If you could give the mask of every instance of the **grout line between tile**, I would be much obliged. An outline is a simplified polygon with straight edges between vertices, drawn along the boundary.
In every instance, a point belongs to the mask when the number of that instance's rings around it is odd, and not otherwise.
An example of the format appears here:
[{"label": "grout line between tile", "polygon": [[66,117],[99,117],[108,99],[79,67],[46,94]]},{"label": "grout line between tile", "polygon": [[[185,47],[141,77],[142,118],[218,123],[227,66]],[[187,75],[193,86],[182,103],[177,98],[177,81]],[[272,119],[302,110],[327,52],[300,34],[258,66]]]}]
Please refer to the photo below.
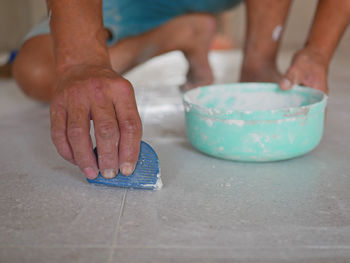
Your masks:
[{"label": "grout line between tile", "polygon": [[114,249],[117,245],[119,229],[120,229],[120,224],[123,213],[124,210],[126,197],[128,189],[125,189],[120,207],[120,211],[119,215],[115,229],[113,237],[112,244],[110,248],[110,251],[109,256],[107,262],[107,263],[111,263],[114,255]]}]

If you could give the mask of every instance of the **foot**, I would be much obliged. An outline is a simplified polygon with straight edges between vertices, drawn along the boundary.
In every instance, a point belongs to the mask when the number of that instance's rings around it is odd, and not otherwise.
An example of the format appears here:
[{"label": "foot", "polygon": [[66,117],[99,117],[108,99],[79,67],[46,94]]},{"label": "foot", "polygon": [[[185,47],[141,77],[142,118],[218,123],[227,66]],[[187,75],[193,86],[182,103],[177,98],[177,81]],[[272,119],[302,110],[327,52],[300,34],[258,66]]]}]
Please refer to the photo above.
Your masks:
[{"label": "foot", "polygon": [[212,84],[214,80],[214,77],[211,69],[208,62],[208,64],[203,64],[195,66],[190,64],[189,69],[187,75],[187,82],[180,86],[180,91],[183,92],[196,88],[200,86],[203,86]]},{"label": "foot", "polygon": [[187,83],[183,86],[187,90],[202,85],[206,85],[212,83],[213,79],[213,75],[208,60],[208,54],[212,40],[214,36],[216,24],[215,19],[212,15],[204,14],[189,14],[177,17],[165,24],[151,31],[139,36],[127,38],[119,42],[110,48],[110,54],[112,66],[118,73],[123,73],[153,57],[159,55],[175,50],[179,50],[183,52],[189,63],[189,69],[187,75]]}]

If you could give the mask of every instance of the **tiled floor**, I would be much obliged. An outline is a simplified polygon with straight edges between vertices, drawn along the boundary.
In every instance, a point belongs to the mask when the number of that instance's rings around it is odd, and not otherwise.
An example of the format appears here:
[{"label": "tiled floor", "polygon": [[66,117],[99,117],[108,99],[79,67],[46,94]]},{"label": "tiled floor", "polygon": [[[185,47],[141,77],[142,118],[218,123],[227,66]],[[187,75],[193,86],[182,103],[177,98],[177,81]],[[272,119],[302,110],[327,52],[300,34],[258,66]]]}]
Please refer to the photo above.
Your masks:
[{"label": "tiled floor", "polygon": [[[139,108],[144,123],[144,140],[152,144],[160,158],[164,188],[160,191],[129,190],[90,185],[84,179],[77,168],[62,160],[56,152],[50,140],[48,107],[25,98],[20,92],[13,81],[0,82],[0,214],[0,262],[153,262],[350,262],[350,92],[350,60],[339,56],[333,64],[330,76],[330,86],[331,92],[324,138],[317,149],[304,157],[282,162],[259,164],[230,162],[209,157],[194,150],[186,139],[183,110],[178,85],[184,81],[185,63],[180,54],[175,52],[156,59],[130,72],[127,76],[135,86]],[[219,83],[235,81],[237,77],[240,53],[215,53],[210,57]],[[290,57],[287,53],[281,60],[282,69],[286,67]]]}]

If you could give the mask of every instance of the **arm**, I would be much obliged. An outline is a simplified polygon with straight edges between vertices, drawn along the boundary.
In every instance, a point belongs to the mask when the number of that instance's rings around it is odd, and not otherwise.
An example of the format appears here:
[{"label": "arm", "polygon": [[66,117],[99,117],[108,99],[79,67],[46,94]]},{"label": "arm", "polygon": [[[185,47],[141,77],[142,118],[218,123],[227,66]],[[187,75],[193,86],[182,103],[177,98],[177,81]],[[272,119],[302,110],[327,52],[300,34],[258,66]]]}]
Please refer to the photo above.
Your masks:
[{"label": "arm", "polygon": [[[52,14],[50,24],[54,45],[57,79],[57,87],[51,103],[51,133],[53,141],[60,155],[67,160],[78,165],[88,178],[96,178],[99,169],[104,177],[110,178],[115,176],[119,168],[124,174],[128,175],[132,173],[138,158],[142,130],[140,118],[137,109],[133,89],[130,83],[119,75],[112,69],[106,44],[106,34],[103,27],[102,12],[102,0],[48,0],[48,7]],[[90,119],[93,120],[99,160],[97,165],[93,152],[90,134]]]},{"label": "arm", "polygon": [[83,0],[79,1],[57,0],[48,0],[48,7],[51,17],[50,26],[54,42],[55,56],[58,74],[63,74],[66,69],[76,65],[89,63],[94,64],[109,65],[109,57],[106,42],[106,37],[102,22],[102,0]]},{"label": "arm", "polygon": [[315,88],[327,92],[327,75],[330,62],[336,48],[346,28],[350,21],[350,0],[320,0],[317,8],[312,27],[304,47],[299,51],[295,55],[292,63],[280,84],[282,89],[290,89],[295,84],[301,84]]}]

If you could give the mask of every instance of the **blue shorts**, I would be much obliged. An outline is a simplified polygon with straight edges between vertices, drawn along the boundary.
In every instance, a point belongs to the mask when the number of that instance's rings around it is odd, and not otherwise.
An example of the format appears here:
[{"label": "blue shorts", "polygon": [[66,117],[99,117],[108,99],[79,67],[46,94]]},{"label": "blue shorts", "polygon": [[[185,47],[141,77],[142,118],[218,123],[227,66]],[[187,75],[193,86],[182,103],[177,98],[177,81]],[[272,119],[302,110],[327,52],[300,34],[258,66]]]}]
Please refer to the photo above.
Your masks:
[{"label": "blue shorts", "polygon": [[[238,4],[243,0],[103,0],[103,15],[104,27],[109,29],[112,35],[111,39],[108,40],[108,45],[112,45],[121,40],[127,37],[136,36],[149,31],[163,24],[177,16],[190,13],[208,13],[215,14],[231,8]],[[24,41],[35,36],[46,34],[50,34],[49,19],[47,18],[38,24],[25,36]]]}]

